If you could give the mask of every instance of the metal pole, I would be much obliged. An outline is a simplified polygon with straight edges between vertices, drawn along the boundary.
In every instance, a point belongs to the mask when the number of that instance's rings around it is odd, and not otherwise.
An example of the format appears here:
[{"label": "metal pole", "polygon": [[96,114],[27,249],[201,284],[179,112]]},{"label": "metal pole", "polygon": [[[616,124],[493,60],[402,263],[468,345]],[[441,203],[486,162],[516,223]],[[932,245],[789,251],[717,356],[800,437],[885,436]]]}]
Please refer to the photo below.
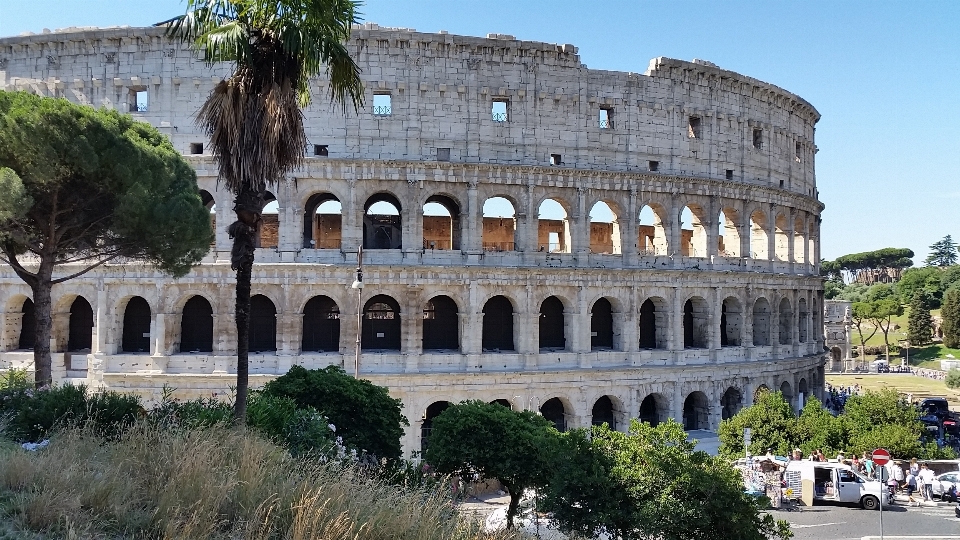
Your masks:
[{"label": "metal pole", "polygon": [[357,321],[358,325],[357,329],[355,367],[355,378],[359,380],[359,371],[361,351],[362,319],[363,312],[362,311],[362,244],[358,249],[357,282],[361,285],[357,287],[358,299],[358,306]]}]

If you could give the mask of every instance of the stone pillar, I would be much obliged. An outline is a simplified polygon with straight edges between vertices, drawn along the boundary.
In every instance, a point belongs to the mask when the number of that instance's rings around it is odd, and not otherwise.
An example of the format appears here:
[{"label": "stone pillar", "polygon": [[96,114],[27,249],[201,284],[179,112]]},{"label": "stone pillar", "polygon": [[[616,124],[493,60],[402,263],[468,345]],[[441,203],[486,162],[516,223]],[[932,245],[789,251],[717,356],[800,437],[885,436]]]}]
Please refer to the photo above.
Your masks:
[{"label": "stone pillar", "polygon": [[673,257],[675,261],[680,257],[682,252],[681,245],[681,240],[682,236],[681,229],[681,222],[678,216],[683,209],[677,207],[676,196],[671,196],[670,207],[667,211],[667,218],[669,222],[664,224],[669,240],[668,253]]},{"label": "stone pillar", "polygon": [[755,390],[755,386],[752,380],[748,379],[743,386],[743,393],[741,397],[741,407],[747,407],[753,405],[753,397]]},{"label": "stone pillar", "polygon": [[626,215],[619,215],[615,217],[620,225],[621,241],[621,249],[622,265],[629,267],[635,266],[637,263],[639,248],[639,213],[637,191],[635,187],[630,190],[628,206],[626,210]]},{"label": "stone pillar", "polygon": [[771,301],[770,309],[771,309],[769,329],[771,350],[771,357],[775,359],[781,358],[781,347],[779,337],[779,303],[782,295],[778,292],[774,292]]},{"label": "stone pillar", "polygon": [[590,250],[590,226],[589,209],[586,208],[585,191],[584,187],[577,187],[577,195],[576,204],[570,225],[571,229],[571,252],[575,257],[577,266],[586,266],[588,262]]},{"label": "stone pillar", "polygon": [[421,255],[424,251],[423,244],[423,205],[420,199],[420,191],[421,183],[408,178],[407,200],[410,203],[405,203],[401,212],[402,246],[403,258],[406,263],[419,264]]},{"label": "stone pillar", "polygon": [[517,225],[516,240],[520,245],[518,250],[523,252],[523,262],[528,265],[534,264],[538,247],[538,209],[534,207],[534,184],[528,184],[524,198],[519,202],[520,208],[517,208]]},{"label": "stone pillar", "polygon": [[748,259],[752,259],[751,229],[751,218],[748,201],[743,201],[741,205],[742,211],[740,215],[740,221],[737,225],[738,231],[740,238],[740,257]]},{"label": "stone pillar", "polygon": [[356,177],[351,176],[348,180],[347,198],[341,204],[341,251],[346,254],[354,254],[354,256],[346,256],[346,261],[355,260],[358,247],[362,245],[363,241],[362,235],[363,225],[364,205],[365,201],[358,201]]},{"label": "stone pillar", "polygon": [[216,205],[215,214],[216,218],[215,245],[218,260],[229,260],[232,247],[232,241],[229,237],[227,230],[230,224],[236,221],[236,215],[233,209],[233,199],[231,194],[225,192],[221,193],[217,193],[220,200]]},{"label": "stone pillar", "polygon": [[101,354],[105,351],[106,343],[106,336],[108,323],[107,318],[107,293],[102,282],[99,282],[94,310],[94,323],[90,354],[96,355]]},{"label": "stone pillar", "polygon": [[788,221],[788,260],[790,264],[790,271],[793,272],[795,262],[795,223],[796,211],[791,208],[787,217]]},{"label": "stone pillar", "polygon": [[682,392],[681,383],[679,381],[674,382],[673,391],[673,397],[671,405],[672,412],[671,413],[671,417],[678,423],[683,424],[683,417],[684,399],[685,397]]},{"label": "stone pillar", "polygon": [[461,342],[461,350],[463,354],[482,354],[482,335],[483,315],[481,311],[461,314],[460,330]]},{"label": "stone pillar", "polygon": [[683,351],[684,347],[683,318],[683,306],[680,286],[676,286],[672,288],[673,297],[672,300],[672,308],[670,314],[670,319],[668,322],[668,326],[671,330],[668,337],[668,349],[675,351]]},{"label": "stone pillar", "polygon": [[714,287],[713,292],[713,308],[711,311],[711,319],[709,322],[709,346],[713,351],[712,358],[715,362],[718,358],[718,352],[722,347],[721,331],[720,324],[722,316],[722,311],[723,299],[721,287]]},{"label": "stone pillar", "polygon": [[418,358],[422,354],[423,324],[423,302],[421,296],[421,291],[418,287],[408,286],[401,305],[402,316],[401,321],[401,350],[404,360],[406,372],[418,372]]},{"label": "stone pillar", "polygon": [[167,317],[172,316],[167,314],[158,312],[154,314],[151,329],[152,344],[151,349],[151,355],[157,357],[169,354],[167,350],[166,335],[166,323]]},{"label": "stone pillar", "polygon": [[774,263],[777,259],[776,254],[776,207],[773,203],[766,206],[768,219],[767,226],[767,261],[769,261],[769,268],[772,270]]},{"label": "stone pillar", "polygon": [[742,345],[746,350],[746,358],[749,359],[753,356],[752,352],[754,348],[753,335],[753,309],[755,300],[755,296],[748,285],[744,294],[744,298],[742,313],[742,319],[743,323],[742,332]]},{"label": "stone pillar", "polygon": [[636,287],[625,290],[621,297],[622,307],[620,312],[614,312],[615,330],[617,320],[621,321],[619,331],[619,335],[614,334],[614,343],[615,347],[619,344],[618,350],[629,353],[634,353],[639,351],[639,321],[638,292]]},{"label": "stone pillar", "polygon": [[461,213],[462,227],[461,249],[469,255],[478,255],[482,253],[482,225],[483,215],[482,204],[479,200],[477,188],[477,183],[475,179],[471,179],[468,185],[466,209]]},{"label": "stone pillar", "polygon": [[293,187],[293,179],[286,177],[279,182],[277,197],[279,203],[278,222],[278,250],[283,262],[293,262],[302,244],[302,212],[297,213],[298,205],[296,201],[296,193]]}]

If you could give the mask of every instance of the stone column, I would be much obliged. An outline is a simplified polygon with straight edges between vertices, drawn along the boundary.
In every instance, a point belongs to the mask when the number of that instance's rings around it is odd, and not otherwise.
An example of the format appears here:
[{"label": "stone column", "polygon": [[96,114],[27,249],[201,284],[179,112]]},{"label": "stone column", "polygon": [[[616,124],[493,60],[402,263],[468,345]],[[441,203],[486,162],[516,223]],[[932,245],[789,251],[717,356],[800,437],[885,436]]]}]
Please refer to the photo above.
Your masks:
[{"label": "stone column", "polygon": [[401,305],[403,315],[401,319],[401,350],[404,360],[406,372],[418,372],[418,359],[422,353],[423,325],[423,302],[421,296],[421,291],[418,287],[408,286]]},{"label": "stone column", "polygon": [[743,201],[741,205],[742,210],[740,214],[740,221],[737,225],[738,231],[740,238],[740,257],[748,259],[752,259],[751,229],[751,219],[748,201]]},{"label": "stone column", "polygon": [[629,267],[635,266],[637,263],[639,247],[638,243],[639,239],[639,230],[638,226],[639,218],[638,199],[636,187],[630,189],[628,206],[626,210],[626,215],[620,215],[616,216],[617,221],[620,225],[621,241],[621,249],[622,265]]},{"label": "stone column", "polygon": [[419,264],[421,255],[423,251],[423,205],[420,199],[420,191],[421,183],[408,177],[407,203],[403,204],[403,210],[401,211],[402,249],[404,261],[414,264]]},{"label": "stone column", "polygon": [[528,184],[523,200],[519,201],[520,208],[517,208],[517,225],[516,240],[520,244],[518,250],[523,252],[523,260],[524,264],[534,264],[538,247],[538,209],[534,207],[534,184]]},{"label": "stone column", "polygon": [[673,387],[673,397],[671,405],[671,416],[674,420],[682,425],[683,423],[683,418],[684,396],[682,392],[681,383],[676,380]]},{"label": "stone column", "polygon": [[796,210],[791,208],[787,217],[788,221],[788,260],[790,264],[789,268],[792,274],[795,262],[795,224]]},{"label": "stone column", "polygon": [[769,328],[771,350],[771,357],[775,359],[781,358],[781,348],[779,340],[779,303],[782,295],[778,292],[774,292],[773,297],[772,295],[770,309],[771,311]]},{"label": "stone column", "polygon": [[668,337],[668,346],[670,350],[677,351],[681,354],[684,349],[683,307],[681,291],[679,286],[675,286],[672,290],[673,295],[672,302],[672,307],[668,324],[671,330]]},{"label": "stone column", "polygon": [[482,205],[479,200],[477,188],[477,183],[475,179],[471,179],[468,185],[467,196],[467,203],[465,211],[461,215],[461,220],[466,220],[462,229],[461,249],[469,255],[478,255],[482,253],[482,226],[483,214]]},{"label": "stone column", "polygon": [[[356,177],[352,176],[348,180],[347,199],[341,202],[341,251],[346,254],[346,261],[355,260],[358,247],[363,244],[362,232],[363,228],[364,202],[358,200]],[[350,254],[354,254],[351,258]]]},{"label": "stone column", "polygon": [[152,344],[151,349],[151,356],[158,357],[168,355],[166,339],[166,323],[167,317],[172,316],[167,314],[158,312],[154,314],[151,329]]},{"label": "stone column", "polygon": [[679,215],[682,209],[677,207],[676,196],[671,196],[670,207],[667,211],[667,218],[668,222],[664,224],[669,240],[668,253],[673,257],[675,261],[680,257],[682,252],[681,245],[681,240],[682,236]]},{"label": "stone column", "polygon": [[711,311],[711,319],[709,322],[710,333],[709,331],[709,347],[713,350],[712,359],[718,361],[718,352],[722,347],[721,331],[720,324],[722,317],[722,311],[723,299],[721,287],[714,287],[713,292],[713,308]]},{"label": "stone column", "polygon": [[105,351],[106,345],[106,337],[108,321],[107,320],[107,293],[102,282],[99,282],[94,310],[94,323],[91,349],[90,354],[95,355],[101,354]]},{"label": "stone column", "polygon": [[743,323],[742,332],[742,345],[746,350],[746,358],[750,360],[753,356],[754,343],[753,342],[753,309],[755,300],[755,296],[748,285],[744,294],[744,300],[742,312],[742,319]]},{"label": "stone column", "polygon": [[283,262],[293,262],[302,244],[302,216],[298,223],[297,217],[303,214],[297,212],[296,193],[293,187],[292,178],[286,177],[279,182],[277,197],[279,203],[278,224],[278,250]]},{"label": "stone column", "polygon": [[774,263],[777,259],[776,254],[776,206],[770,203],[767,207],[768,222],[767,223],[767,260],[769,263],[768,267],[772,270]]},{"label": "stone column", "polygon": [[590,249],[590,226],[589,209],[586,208],[585,195],[585,189],[582,187],[578,187],[574,213],[570,222],[571,232],[571,251],[574,255],[577,266],[585,266],[588,264]]}]

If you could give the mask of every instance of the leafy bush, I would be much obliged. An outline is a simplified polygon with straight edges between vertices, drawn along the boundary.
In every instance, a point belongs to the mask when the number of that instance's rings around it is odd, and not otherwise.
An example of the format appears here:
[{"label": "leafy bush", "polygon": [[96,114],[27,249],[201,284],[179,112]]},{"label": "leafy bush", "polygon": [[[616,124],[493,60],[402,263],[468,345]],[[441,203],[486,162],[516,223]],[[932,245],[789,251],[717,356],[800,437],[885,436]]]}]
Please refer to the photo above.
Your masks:
[{"label": "leafy bush", "polygon": [[11,406],[8,424],[6,428],[7,435],[18,441],[36,441],[46,437],[55,426],[82,421],[86,418],[86,387],[82,385],[76,386],[68,384],[52,388],[46,387],[34,390],[30,388],[17,390],[10,398]]},{"label": "leafy bush", "polygon": [[116,439],[140,417],[145,416],[146,412],[142,406],[138,397],[128,394],[123,394],[111,391],[97,393],[87,398],[86,409],[86,417],[93,425],[96,434],[107,439]]},{"label": "leafy bush", "polygon": [[268,395],[261,392],[254,392],[248,401],[247,425],[255,428],[276,442],[286,447],[294,456],[309,453],[328,453],[335,445],[334,433],[327,419],[312,407],[298,408],[296,402],[291,398]]},{"label": "leafy bush", "polygon": [[181,426],[189,428],[202,428],[229,423],[232,418],[232,405],[228,403],[211,398],[201,398],[185,401],[181,401],[173,398],[173,389],[164,386],[160,402],[147,414],[153,424],[168,426]]},{"label": "leafy bush", "polygon": [[956,388],[960,387],[960,369],[952,368],[947,374],[945,382],[948,388]]}]

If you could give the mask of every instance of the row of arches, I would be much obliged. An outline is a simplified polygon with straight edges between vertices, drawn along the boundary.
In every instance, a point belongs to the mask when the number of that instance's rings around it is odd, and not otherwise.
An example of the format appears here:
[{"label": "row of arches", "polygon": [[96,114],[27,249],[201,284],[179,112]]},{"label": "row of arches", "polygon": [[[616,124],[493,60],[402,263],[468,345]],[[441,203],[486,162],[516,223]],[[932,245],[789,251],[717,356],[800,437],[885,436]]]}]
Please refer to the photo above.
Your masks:
[{"label": "row of arches", "polygon": [[[636,238],[627,238],[623,226],[625,214],[613,200],[598,200],[590,207],[587,222],[588,230],[577,231],[571,221],[572,206],[562,198],[546,198],[537,207],[535,251],[570,254],[581,243],[580,249],[594,253],[621,255],[629,247],[642,255],[706,257],[712,252],[725,257],[766,259],[789,262],[806,263],[813,260],[817,224],[783,211],[772,215],[760,208],[755,208],[747,215],[733,207],[724,207],[713,217],[702,205],[691,203],[682,206],[674,217],[665,205],[653,202],[643,205],[635,218]],[[365,249],[403,249],[404,209],[399,199],[390,192],[372,194],[363,204],[361,243]],[[465,243],[461,204],[451,195],[433,194],[422,205],[422,250],[461,250]],[[303,206],[303,249],[341,249],[343,240],[343,208],[340,199],[331,192],[310,194]],[[479,243],[485,251],[515,251],[522,245],[516,200],[498,195],[483,200]],[[259,237],[260,247],[277,247],[279,240],[279,204],[274,194],[267,192]],[[204,190],[201,199],[215,213],[214,197]],[[586,234],[583,240],[576,239],[577,234]],[[717,242],[713,250],[707,244]]]},{"label": "row of arches", "polygon": [[[765,297],[756,298],[751,307],[749,342],[744,331],[745,314],[739,298],[729,297],[722,302],[720,320],[716,321],[721,347],[772,346],[772,329],[776,326],[779,345],[793,344],[793,331],[796,326],[799,342],[806,342],[811,335],[811,319],[805,298],[799,298],[797,313],[788,298],[781,298],[775,311]],[[404,329],[400,304],[390,295],[376,294],[365,301],[362,316],[362,349],[374,351],[400,350]],[[412,315],[422,318],[422,351],[455,351],[461,348],[461,313],[457,302],[448,295],[436,295],[426,302],[421,313]],[[302,310],[301,351],[306,352],[340,352],[340,308],[332,298],[319,294],[308,300]],[[522,324],[513,300],[503,295],[495,295],[485,302],[481,311],[481,349],[486,353],[517,351],[516,323]],[[179,353],[213,352],[214,334],[214,312],[209,300],[196,294],[184,303],[180,317]],[[571,330],[570,320],[576,316],[558,296],[549,296],[540,303],[537,320],[538,348],[544,352],[568,350],[568,335]],[[638,348],[643,349],[667,349],[670,345],[670,310],[664,297],[649,297],[641,303],[638,320]],[[152,312],[145,298],[134,296],[124,306],[119,351],[130,353],[149,353],[150,348]],[[251,297],[249,348],[251,352],[277,351],[277,306],[266,296],[259,294]],[[681,315],[682,341],[673,344],[677,348],[708,348],[710,344],[711,308],[703,297],[693,296],[685,300]],[[624,318],[609,297],[600,297],[589,308],[590,350],[615,350],[617,343],[615,336]],[[94,310],[83,296],[77,296],[70,306],[67,351],[90,350]],[[32,349],[35,336],[34,306],[29,298],[21,306],[22,317],[18,345],[19,349]]]}]

